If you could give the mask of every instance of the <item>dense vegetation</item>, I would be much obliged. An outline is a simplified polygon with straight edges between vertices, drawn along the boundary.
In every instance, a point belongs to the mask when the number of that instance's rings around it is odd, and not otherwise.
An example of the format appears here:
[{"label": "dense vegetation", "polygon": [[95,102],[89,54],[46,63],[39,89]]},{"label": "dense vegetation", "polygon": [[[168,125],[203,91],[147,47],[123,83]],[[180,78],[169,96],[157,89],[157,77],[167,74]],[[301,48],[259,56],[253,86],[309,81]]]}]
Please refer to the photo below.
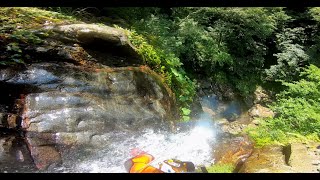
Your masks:
[{"label": "dense vegetation", "polygon": [[[249,134],[254,138],[259,145],[278,142],[285,142],[294,137],[305,137],[315,139],[320,138],[320,99],[319,51],[320,45],[320,8],[226,8],[204,7],[152,8],[56,8],[44,8],[52,11],[38,11],[34,13],[36,8],[31,8],[30,12],[22,8],[0,8],[0,21],[4,24],[0,29],[2,39],[8,39],[1,48],[8,53],[1,56],[8,56],[10,61],[0,61],[1,64],[8,64],[23,63],[27,58],[20,49],[25,43],[41,43],[38,38],[28,31],[28,23],[31,17],[37,25],[44,17],[50,18],[52,22],[59,23],[64,19],[68,21],[80,20],[86,22],[101,23],[125,29],[131,40],[147,64],[161,75],[174,92],[179,103],[183,120],[189,120],[190,106],[194,98],[201,79],[208,81],[233,87],[234,91],[245,99],[252,95],[258,84],[276,95],[274,101],[270,106],[276,113],[276,117],[266,119],[262,125],[255,129],[249,130]],[[23,43],[17,44],[9,41],[17,37]],[[12,25],[23,24],[24,28],[16,30]]]},{"label": "dense vegetation", "polygon": [[[277,95],[273,103],[268,105],[276,112],[276,117],[267,119],[257,128],[249,130],[249,134],[256,140],[258,146],[270,143],[285,143],[294,139],[308,139],[319,140],[320,134],[319,81],[320,81],[318,65],[319,48],[319,30],[320,12],[319,8],[299,8],[295,9],[283,8],[198,8],[171,8],[167,9],[149,8],[132,8],[106,9],[106,14],[127,20],[125,26],[143,36],[148,43],[154,47],[154,54],[163,54],[160,64],[164,64],[173,61],[180,65],[178,71],[165,70],[171,78],[171,82],[179,89],[176,93],[185,99],[187,109],[192,99],[194,87],[189,78],[195,81],[201,79],[231,85],[238,94],[245,98],[249,97],[255,90],[258,84]],[[180,81],[191,85],[182,85],[173,80],[181,75]]]},{"label": "dense vegetation", "polygon": [[0,60],[0,65],[9,65],[24,64],[30,61],[30,56],[22,50],[31,44],[42,44],[42,39],[29,29],[31,29],[43,26],[43,23],[49,21],[55,24],[59,24],[71,22],[76,22],[76,19],[74,17],[68,16],[55,12],[47,11],[36,8],[11,8],[5,7],[0,9],[0,21],[1,25],[0,30],[0,49],[1,53]]},{"label": "dense vegetation", "polygon": [[274,143],[287,143],[291,141],[300,140],[304,141],[311,140],[319,140],[320,128],[320,69],[314,65],[310,65],[305,71],[301,72],[302,79],[298,81],[289,83],[283,81],[282,84],[288,88],[278,94],[275,102],[270,107],[278,114],[273,118],[269,118],[265,119],[260,127],[256,129],[249,129],[248,131],[251,136],[255,139],[257,146],[261,146]]}]

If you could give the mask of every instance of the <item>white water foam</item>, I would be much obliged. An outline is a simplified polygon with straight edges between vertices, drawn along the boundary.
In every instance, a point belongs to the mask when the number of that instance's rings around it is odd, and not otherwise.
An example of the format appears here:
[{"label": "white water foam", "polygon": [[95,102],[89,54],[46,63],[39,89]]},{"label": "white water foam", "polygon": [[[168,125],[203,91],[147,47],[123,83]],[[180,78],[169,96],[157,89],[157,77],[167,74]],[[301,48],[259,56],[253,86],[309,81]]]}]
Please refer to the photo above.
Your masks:
[{"label": "white water foam", "polygon": [[[76,164],[72,168],[72,172],[106,173],[125,173],[124,162],[133,156],[130,155],[130,150],[136,148],[140,149],[154,156],[155,158],[151,165],[164,160],[174,158],[183,161],[192,161],[196,166],[203,165],[210,165],[214,160],[212,156],[212,151],[213,143],[215,143],[217,132],[217,128],[210,118],[207,114],[203,114],[201,118],[182,130],[181,130],[176,133],[170,133],[162,131],[156,132],[151,129],[145,129],[137,134],[133,135],[129,133],[119,132],[113,132],[116,141],[107,146],[107,147],[88,159]],[[186,124],[182,124],[183,127]]]}]

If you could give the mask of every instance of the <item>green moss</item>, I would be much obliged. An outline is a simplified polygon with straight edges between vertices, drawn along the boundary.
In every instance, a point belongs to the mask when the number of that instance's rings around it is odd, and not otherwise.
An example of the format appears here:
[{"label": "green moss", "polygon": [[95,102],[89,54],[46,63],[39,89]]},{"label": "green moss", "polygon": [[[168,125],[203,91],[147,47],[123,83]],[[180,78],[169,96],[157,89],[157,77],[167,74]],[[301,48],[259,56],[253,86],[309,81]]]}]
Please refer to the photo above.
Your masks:
[{"label": "green moss", "polygon": [[175,94],[180,110],[181,120],[186,121],[191,120],[189,116],[191,111],[190,112],[189,106],[193,100],[196,90],[195,83],[187,76],[186,72],[182,69],[180,59],[175,56],[174,54],[170,53],[166,53],[162,50],[148,43],[145,37],[137,33],[133,30],[128,30],[115,26],[118,28],[125,30],[129,38],[132,43],[137,49],[137,51],[141,56],[146,64],[163,77],[163,82],[166,83]]},{"label": "green moss", "polygon": [[207,169],[208,173],[232,173],[234,169],[234,166],[231,164],[215,164],[213,165],[205,168]]},{"label": "green moss", "polygon": [[59,13],[38,9],[40,8],[22,7],[3,7],[1,8],[0,9],[0,21],[2,24],[1,30],[8,28],[14,28],[13,30],[17,29],[17,26],[19,26],[18,30],[19,29],[28,29],[43,26],[46,21],[50,21],[54,24],[60,24],[65,23],[76,22],[76,19],[74,17],[70,16],[63,15]]},{"label": "green moss", "polygon": [[34,33],[34,29],[38,29],[42,27],[47,24],[52,25],[74,23],[78,22],[74,17],[70,16],[66,16],[59,13],[55,12],[48,11],[37,8],[23,7],[2,7],[0,10],[0,22],[2,26],[0,28],[0,39],[3,41],[0,41],[0,51],[3,52],[0,57],[0,65],[10,65],[23,64],[31,57],[23,50],[27,47],[31,45],[40,44],[44,42],[43,38],[38,36]]},{"label": "green moss", "polygon": [[[99,19],[93,18],[86,18],[90,16],[83,11],[73,10],[69,8],[57,8],[61,11],[59,12],[50,11],[37,8],[21,7],[7,7],[3,8],[0,8],[0,22],[4,26],[0,27],[0,32],[6,40],[1,46],[0,50],[6,51],[6,53],[0,61],[0,64],[4,65],[8,65],[20,63],[25,63],[25,55],[23,51],[24,47],[34,44],[41,44],[46,37],[42,34],[35,34],[32,30],[41,28],[46,25],[44,24],[55,25],[78,23],[87,19],[91,19],[91,23],[93,22],[98,24],[104,26]],[[180,110],[181,119],[185,121],[189,120],[190,111],[189,107],[195,95],[195,82],[191,80],[183,69],[179,58],[173,53],[167,53],[162,48],[149,44],[146,38],[133,30],[126,30],[131,41],[137,48],[138,52],[149,67],[163,77],[163,82],[167,84],[173,91],[177,100]]]}]

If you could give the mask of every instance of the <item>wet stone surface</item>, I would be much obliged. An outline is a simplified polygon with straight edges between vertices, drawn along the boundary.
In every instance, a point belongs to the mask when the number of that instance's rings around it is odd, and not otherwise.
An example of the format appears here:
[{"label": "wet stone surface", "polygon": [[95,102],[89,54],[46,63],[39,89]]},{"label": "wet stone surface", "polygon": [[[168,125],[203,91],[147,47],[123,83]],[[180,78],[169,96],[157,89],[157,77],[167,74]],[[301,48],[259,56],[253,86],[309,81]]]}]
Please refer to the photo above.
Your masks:
[{"label": "wet stone surface", "polygon": [[23,139],[14,137],[15,136],[0,136],[0,173],[18,173],[16,172],[22,173],[37,172],[37,169],[34,164],[30,155],[30,153]]}]

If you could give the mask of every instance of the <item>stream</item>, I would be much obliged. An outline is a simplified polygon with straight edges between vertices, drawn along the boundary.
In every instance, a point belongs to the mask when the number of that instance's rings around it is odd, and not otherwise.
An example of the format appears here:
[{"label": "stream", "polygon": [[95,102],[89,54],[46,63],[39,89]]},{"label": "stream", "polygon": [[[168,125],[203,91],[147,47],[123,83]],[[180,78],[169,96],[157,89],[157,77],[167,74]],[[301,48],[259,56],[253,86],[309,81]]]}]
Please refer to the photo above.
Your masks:
[{"label": "stream", "polygon": [[97,150],[88,148],[67,153],[62,158],[64,163],[56,167],[50,167],[44,171],[37,170],[31,159],[26,146],[22,140],[13,136],[7,135],[4,133],[0,134],[0,172],[6,172],[10,173],[21,172],[50,172],[67,173],[71,172],[82,173],[125,173],[124,163],[127,159],[131,158],[130,151],[134,149],[140,149],[153,155],[156,162],[172,158],[178,159],[184,161],[191,161],[197,166],[203,165],[208,166],[214,163],[215,158],[212,153],[219,142],[219,137],[224,134],[215,120],[220,118],[224,118],[232,120],[240,115],[244,110],[240,101],[233,101],[227,102],[219,101],[215,95],[211,95],[202,97],[201,102],[202,107],[206,107],[212,110],[214,115],[207,112],[202,113],[197,119],[186,122],[177,123],[174,132],[168,129],[155,127],[153,129],[141,127],[140,131],[111,131],[105,135],[105,146],[101,149]]}]

